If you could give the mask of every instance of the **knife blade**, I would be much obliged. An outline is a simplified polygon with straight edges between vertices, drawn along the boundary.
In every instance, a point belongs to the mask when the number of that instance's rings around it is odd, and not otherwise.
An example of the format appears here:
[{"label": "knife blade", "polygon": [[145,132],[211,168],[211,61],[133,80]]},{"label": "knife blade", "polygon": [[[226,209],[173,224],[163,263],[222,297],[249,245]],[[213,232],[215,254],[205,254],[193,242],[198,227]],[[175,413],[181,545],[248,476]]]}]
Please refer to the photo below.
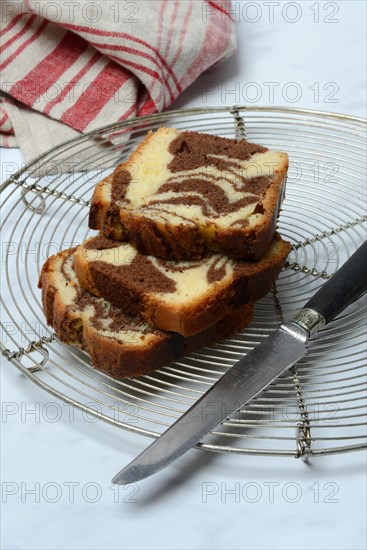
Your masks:
[{"label": "knife blade", "polygon": [[112,483],[127,484],[141,480],[163,469],[191,448],[214,428],[241,407],[247,404],[277,378],[306,354],[308,340],[321,328],[332,320],[348,306],[359,298],[367,289],[367,240],[358,249],[328,281],[324,284],[291,321],[284,323],[261,344],[257,346],[232,367],[167,430],[112,479]]}]

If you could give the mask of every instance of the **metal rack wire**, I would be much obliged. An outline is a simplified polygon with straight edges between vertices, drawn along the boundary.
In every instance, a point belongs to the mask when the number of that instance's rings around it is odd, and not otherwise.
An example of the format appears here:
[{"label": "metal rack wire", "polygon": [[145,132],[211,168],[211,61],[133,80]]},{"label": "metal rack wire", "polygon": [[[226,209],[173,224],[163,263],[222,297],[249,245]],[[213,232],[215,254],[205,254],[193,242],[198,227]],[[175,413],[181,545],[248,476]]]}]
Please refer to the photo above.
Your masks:
[{"label": "metal rack wire", "polygon": [[[3,310],[1,348],[3,356],[31,380],[55,396],[116,426],[155,438],[177,418],[227,369],[245,353],[268,336],[282,320],[291,317],[323,282],[332,275],[366,238],[366,201],[365,120],[350,116],[297,109],[265,107],[222,108],[168,112],[112,125],[79,137],[51,150],[16,173],[1,186],[4,279],[1,298]],[[162,125],[246,139],[289,152],[290,164],[286,196],[278,228],[293,245],[291,255],[272,292],[257,304],[252,325],[235,337],[210,348],[205,348],[150,375],[117,381],[92,368],[85,353],[60,343],[51,329],[45,325],[37,283],[39,272],[47,256],[84,240],[90,233],[87,226],[88,204],[95,184],[119,162],[125,158],[146,132]],[[238,411],[197,445],[210,451],[277,456],[308,457],[356,450],[366,448],[366,367],[365,354],[366,302],[362,298],[332,323],[311,343],[308,355],[245,408]]]}]

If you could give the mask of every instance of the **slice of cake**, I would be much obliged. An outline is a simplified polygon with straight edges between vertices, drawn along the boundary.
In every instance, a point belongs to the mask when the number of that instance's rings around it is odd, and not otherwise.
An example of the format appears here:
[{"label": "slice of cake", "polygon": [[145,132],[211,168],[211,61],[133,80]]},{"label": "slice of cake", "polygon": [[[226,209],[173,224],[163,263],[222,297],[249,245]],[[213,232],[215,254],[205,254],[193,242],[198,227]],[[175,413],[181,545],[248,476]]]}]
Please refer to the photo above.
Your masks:
[{"label": "slice of cake", "polygon": [[48,324],[52,326],[61,341],[83,348],[90,354],[92,365],[116,378],[135,377],[159,368],[197,349],[233,335],[251,322],[253,307],[251,303],[235,307],[231,314],[209,329],[192,337],[186,338],[176,333],[168,333],[150,327],[139,317],[129,315],[113,306],[105,300],[91,295],[80,287],[74,269],[74,249],[69,249],[49,258],[43,267],[39,281],[39,286],[42,290],[43,308]]},{"label": "slice of cake", "polygon": [[234,260],[220,254],[213,254],[202,259],[189,262],[176,262],[142,254],[129,244],[120,242],[101,236],[93,237],[77,248],[74,256],[75,270],[81,286],[94,295],[103,297],[117,307],[131,314],[137,314],[145,319],[149,325],[163,330],[174,331],[186,336],[191,336],[215,324],[220,319],[227,315],[233,315],[234,310],[249,302],[254,302],[267,294],[282,268],[290,250],[290,244],[276,235],[270,248],[258,262]]},{"label": "slice of cake", "polygon": [[271,151],[259,145],[196,132],[180,132],[172,128],[161,128],[154,133],[150,132],[126,162],[118,166],[112,174],[97,185],[92,199],[89,221],[90,228],[101,230],[105,236],[132,243],[141,252],[164,258],[179,260],[197,259],[209,252],[220,252],[233,258],[257,260],[266,252],[272,241],[283,196],[288,165],[288,157],[286,153]]}]

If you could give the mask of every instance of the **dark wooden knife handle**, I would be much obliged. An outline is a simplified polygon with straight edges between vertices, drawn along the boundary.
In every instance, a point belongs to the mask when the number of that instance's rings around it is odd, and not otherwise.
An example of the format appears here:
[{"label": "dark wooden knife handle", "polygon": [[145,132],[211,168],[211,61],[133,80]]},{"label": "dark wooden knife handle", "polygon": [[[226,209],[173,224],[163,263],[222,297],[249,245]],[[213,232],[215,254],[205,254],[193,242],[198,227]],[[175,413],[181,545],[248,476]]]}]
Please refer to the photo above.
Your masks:
[{"label": "dark wooden knife handle", "polygon": [[367,289],[367,240],[357,250],[342,266],[317,292],[307,303],[304,307],[316,310],[325,318],[326,323],[331,321],[349,305],[358,299]]}]

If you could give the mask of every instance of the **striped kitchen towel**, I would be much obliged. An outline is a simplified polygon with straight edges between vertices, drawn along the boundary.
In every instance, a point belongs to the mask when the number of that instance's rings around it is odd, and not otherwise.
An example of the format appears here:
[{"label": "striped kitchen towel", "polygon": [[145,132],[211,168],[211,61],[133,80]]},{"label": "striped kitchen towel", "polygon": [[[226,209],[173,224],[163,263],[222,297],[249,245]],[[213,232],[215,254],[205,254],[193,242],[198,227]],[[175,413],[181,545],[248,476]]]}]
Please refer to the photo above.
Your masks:
[{"label": "striped kitchen towel", "polygon": [[1,0],[1,15],[0,69],[1,73],[0,134],[2,146],[19,145],[28,161],[59,142],[110,123],[162,111],[204,71],[235,51],[235,32],[230,0],[139,0],[133,1],[83,0],[50,2],[45,0]]}]

